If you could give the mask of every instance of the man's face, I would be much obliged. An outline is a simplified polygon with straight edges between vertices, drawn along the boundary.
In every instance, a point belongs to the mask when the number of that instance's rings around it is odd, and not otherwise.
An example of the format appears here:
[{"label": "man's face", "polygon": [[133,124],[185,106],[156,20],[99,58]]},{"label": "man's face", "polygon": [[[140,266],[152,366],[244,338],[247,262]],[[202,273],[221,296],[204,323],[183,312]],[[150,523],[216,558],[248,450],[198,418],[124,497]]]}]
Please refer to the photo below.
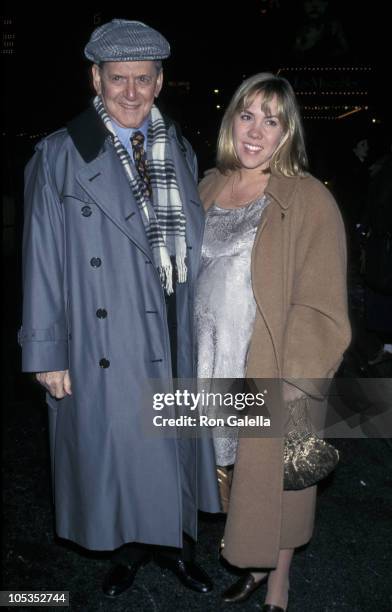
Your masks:
[{"label": "man's face", "polygon": [[100,67],[93,65],[93,82],[96,93],[101,96],[106,110],[110,117],[116,121],[121,127],[132,128],[140,127],[149,114],[155,98],[159,95],[162,86],[163,78],[162,70],[159,74],[153,61],[128,61],[126,62],[106,62]]}]

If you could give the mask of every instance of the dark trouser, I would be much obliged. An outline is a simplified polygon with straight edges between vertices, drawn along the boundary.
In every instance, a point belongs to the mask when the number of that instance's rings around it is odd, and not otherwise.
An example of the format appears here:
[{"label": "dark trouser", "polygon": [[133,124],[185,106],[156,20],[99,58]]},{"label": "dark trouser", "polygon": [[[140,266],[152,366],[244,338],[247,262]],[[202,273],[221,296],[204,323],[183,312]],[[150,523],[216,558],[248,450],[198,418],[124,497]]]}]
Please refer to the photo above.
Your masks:
[{"label": "dark trouser", "polygon": [[[143,560],[143,558],[154,553],[168,558],[175,559],[180,557],[186,561],[192,561],[194,556],[194,542],[185,532],[183,535],[183,549],[163,546],[156,546],[140,543],[130,543],[122,546],[113,553],[112,560],[117,564],[121,564],[125,565]],[[173,379],[177,377],[177,331],[176,308],[176,297],[175,292],[169,296],[165,296],[170,343]]]},{"label": "dark trouser", "polygon": [[171,355],[172,375],[173,379],[177,377],[177,328],[176,305],[176,296],[175,292],[169,296],[165,295],[166,304],[167,318],[170,343]]},{"label": "dark trouser", "polygon": [[117,564],[127,565],[136,562],[141,561],[146,557],[152,554],[154,554],[172,559],[182,558],[184,561],[189,562],[193,561],[194,555],[194,550],[195,542],[187,535],[183,533],[183,549],[179,548],[162,546],[157,546],[139,543],[132,543],[126,544],[114,551],[112,558],[113,562]]}]

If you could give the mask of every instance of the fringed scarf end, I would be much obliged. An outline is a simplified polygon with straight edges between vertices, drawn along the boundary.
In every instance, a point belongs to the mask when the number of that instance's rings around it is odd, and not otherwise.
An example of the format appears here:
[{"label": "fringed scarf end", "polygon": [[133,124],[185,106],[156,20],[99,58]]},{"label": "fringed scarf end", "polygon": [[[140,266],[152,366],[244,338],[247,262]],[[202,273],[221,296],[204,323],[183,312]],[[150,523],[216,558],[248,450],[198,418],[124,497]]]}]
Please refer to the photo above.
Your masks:
[{"label": "fringed scarf end", "polygon": [[185,263],[185,258],[181,256],[176,256],[177,279],[179,283],[185,283],[187,279],[187,267]]}]

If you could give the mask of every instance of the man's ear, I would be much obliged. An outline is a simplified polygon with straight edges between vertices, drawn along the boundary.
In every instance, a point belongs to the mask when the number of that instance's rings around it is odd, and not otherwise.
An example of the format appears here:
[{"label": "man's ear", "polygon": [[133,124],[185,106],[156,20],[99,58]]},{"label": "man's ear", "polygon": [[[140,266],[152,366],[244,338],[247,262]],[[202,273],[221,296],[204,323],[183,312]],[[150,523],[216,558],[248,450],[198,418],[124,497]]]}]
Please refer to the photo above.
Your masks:
[{"label": "man's ear", "polygon": [[97,95],[101,95],[101,89],[102,91],[101,82],[101,71],[98,65],[93,63],[92,70],[93,85]]},{"label": "man's ear", "polygon": [[157,98],[162,88],[163,82],[163,70],[161,70],[157,78],[157,82],[156,83],[154,96]]}]

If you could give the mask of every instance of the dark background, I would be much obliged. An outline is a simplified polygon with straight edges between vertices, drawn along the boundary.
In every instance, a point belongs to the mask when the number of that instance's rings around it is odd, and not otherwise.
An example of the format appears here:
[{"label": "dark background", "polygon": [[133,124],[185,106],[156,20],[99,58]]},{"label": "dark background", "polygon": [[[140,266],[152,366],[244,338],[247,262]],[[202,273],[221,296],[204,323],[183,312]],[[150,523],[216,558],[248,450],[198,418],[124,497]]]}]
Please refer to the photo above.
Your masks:
[{"label": "dark background", "polygon": [[[108,3],[70,5],[62,2],[43,4],[6,3],[0,16],[3,74],[2,150],[4,249],[11,281],[19,288],[20,250],[23,215],[23,169],[34,150],[34,145],[47,134],[62,127],[88,105],[93,95],[90,78],[90,63],[84,58],[83,49],[93,30],[101,24],[118,17],[144,21],[164,34],[171,44],[172,55],[164,64],[165,84],[158,103],[161,109],[178,121],[198,155],[200,175],[214,164],[216,139],[221,118],[229,99],[243,78],[262,71],[278,72],[289,79],[297,93],[303,116],[311,171],[332,188],[344,166],[344,159],[357,137],[369,137],[370,146],[369,164],[385,151],[390,133],[390,39],[387,3],[377,0],[366,2],[326,0],[327,10],[320,20],[326,31],[320,42],[302,52],[295,44],[296,39],[308,21],[302,0],[250,0],[231,3],[211,1],[207,2],[155,2],[117,3],[113,11]],[[20,301],[17,288],[16,298],[6,309],[19,315]],[[335,36],[328,34],[338,28],[344,44]]]},{"label": "dark background", "polygon": [[[117,3],[114,11],[97,3],[91,8],[80,6],[72,8],[64,3],[51,3],[44,8],[36,3],[22,10],[14,4],[3,12],[4,110],[2,114],[3,128],[8,147],[12,144],[28,149],[27,143],[19,141],[58,129],[87,106],[92,93],[89,75],[89,62],[83,57],[83,49],[93,29],[115,17],[144,21],[164,34],[171,44],[172,56],[165,63],[165,85],[159,101],[161,108],[177,119],[199,155],[202,170],[213,163],[217,129],[226,103],[243,78],[257,72],[278,70],[292,82],[297,91],[314,90],[313,95],[298,95],[303,109],[309,104],[360,105],[369,107],[356,114],[355,120],[305,119],[308,141],[312,148],[323,148],[323,154],[332,164],[352,124],[371,127],[372,120],[385,121],[389,112],[389,103],[386,59],[389,48],[389,36],[383,33],[388,24],[386,3],[377,0],[373,3],[331,0],[324,21],[337,22],[347,45],[344,49],[334,40],[325,40],[301,54],[295,47],[295,40],[304,22],[303,2],[296,0],[254,0],[233,3],[212,1],[208,2],[144,2],[144,8]],[[336,116],[343,111],[334,109],[323,114]],[[13,34],[12,45],[6,44],[6,33]],[[359,96],[348,93],[356,90],[367,91]],[[321,93],[339,90],[337,95]],[[304,110],[305,117],[316,113]],[[326,71],[325,67],[335,67],[336,71]],[[298,67],[295,72],[286,68]]]}]

